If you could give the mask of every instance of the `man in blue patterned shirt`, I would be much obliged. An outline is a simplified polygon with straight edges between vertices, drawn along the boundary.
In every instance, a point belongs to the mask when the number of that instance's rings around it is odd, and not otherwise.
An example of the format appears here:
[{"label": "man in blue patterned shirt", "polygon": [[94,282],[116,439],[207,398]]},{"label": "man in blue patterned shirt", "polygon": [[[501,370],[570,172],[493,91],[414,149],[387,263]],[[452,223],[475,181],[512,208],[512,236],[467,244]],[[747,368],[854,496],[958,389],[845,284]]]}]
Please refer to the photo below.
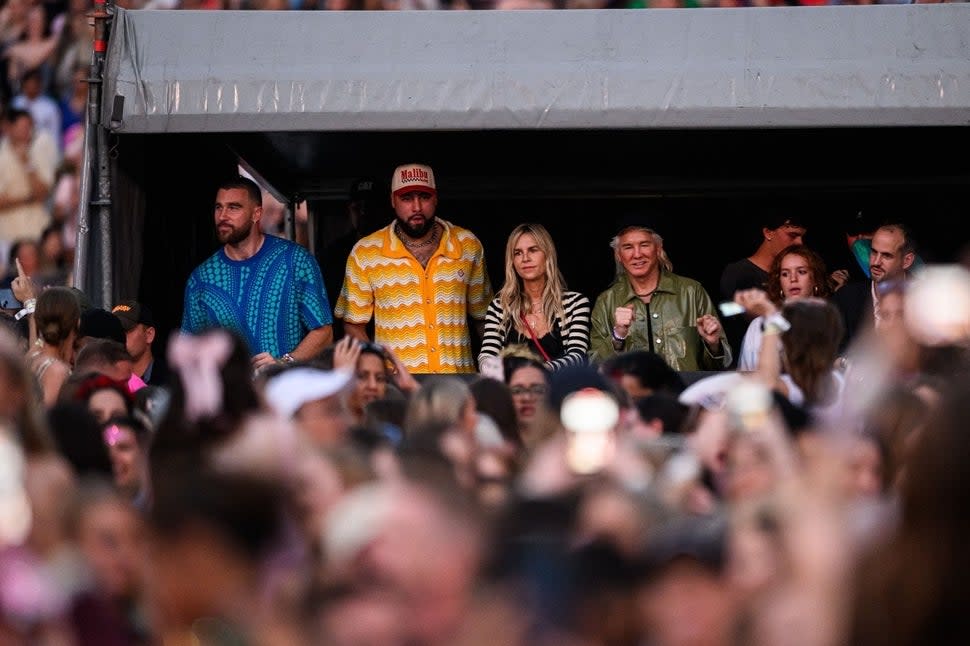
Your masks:
[{"label": "man in blue patterned shirt", "polygon": [[331,310],[319,267],[314,257],[299,244],[262,233],[259,223],[262,213],[262,190],[251,180],[241,176],[220,184],[215,200],[214,219],[218,239],[224,246],[194,270],[190,276],[185,290],[182,331],[196,334],[209,327],[220,326],[237,331],[246,339],[252,352],[254,369],[259,370],[273,363],[312,359],[333,340]]}]

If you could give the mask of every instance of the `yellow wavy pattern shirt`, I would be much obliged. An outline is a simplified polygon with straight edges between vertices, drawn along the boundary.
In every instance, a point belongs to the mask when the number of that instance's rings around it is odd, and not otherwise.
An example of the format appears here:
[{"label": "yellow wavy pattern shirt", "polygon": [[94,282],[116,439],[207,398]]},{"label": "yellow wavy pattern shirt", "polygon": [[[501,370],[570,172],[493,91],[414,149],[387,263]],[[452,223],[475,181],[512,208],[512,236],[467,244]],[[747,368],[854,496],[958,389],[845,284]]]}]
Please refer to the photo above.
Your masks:
[{"label": "yellow wavy pattern shirt", "polygon": [[472,353],[467,318],[484,319],[488,305],[493,296],[485,265],[483,246],[472,232],[438,218],[444,232],[438,246],[425,269],[409,252],[394,232],[393,224],[363,238],[354,247],[348,259],[343,287],[335,308],[335,315],[348,323],[365,324],[374,316],[376,342],[391,348],[413,373],[458,373],[475,372],[476,368]]}]

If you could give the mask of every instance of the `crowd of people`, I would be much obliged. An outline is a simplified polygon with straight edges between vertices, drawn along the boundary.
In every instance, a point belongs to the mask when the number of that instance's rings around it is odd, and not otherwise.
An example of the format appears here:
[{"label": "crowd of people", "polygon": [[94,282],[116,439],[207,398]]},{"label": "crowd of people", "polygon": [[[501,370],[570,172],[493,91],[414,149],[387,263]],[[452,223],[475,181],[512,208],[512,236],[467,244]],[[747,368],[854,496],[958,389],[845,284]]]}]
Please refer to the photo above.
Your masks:
[{"label": "crowd of people", "polygon": [[247,177],[232,177],[214,187],[213,224],[219,246],[187,280],[181,326],[163,346],[150,305],[130,298],[103,310],[67,284],[46,285],[40,269],[15,253],[10,289],[17,305],[6,309],[0,336],[0,637],[3,644],[397,644],[805,644],[809,645],[963,643],[967,610],[960,594],[970,443],[962,426],[970,396],[970,270],[961,265],[923,265],[907,225],[896,221],[866,224],[846,239],[848,255],[864,262],[831,272],[807,243],[809,224],[789,217],[766,219],[753,255],[725,266],[719,306],[698,281],[675,273],[657,224],[638,213],[624,218],[602,250],[616,261],[615,281],[593,296],[569,290],[551,234],[540,224],[522,223],[507,235],[502,286],[493,289],[476,233],[439,216],[438,184],[431,166],[409,162],[393,170],[389,197],[394,219],[350,244],[339,294],[329,294],[316,259],[300,245],[262,232],[262,191]]},{"label": "crowd of people", "polygon": [[79,175],[83,151],[84,123],[88,96],[86,79],[92,50],[93,31],[85,14],[91,8],[83,2],[49,4],[22,0],[8,0],[0,6],[0,181],[0,287],[7,288],[15,274],[15,259],[19,260],[37,283],[45,285],[65,285],[69,282],[77,230],[77,210],[79,202]]}]

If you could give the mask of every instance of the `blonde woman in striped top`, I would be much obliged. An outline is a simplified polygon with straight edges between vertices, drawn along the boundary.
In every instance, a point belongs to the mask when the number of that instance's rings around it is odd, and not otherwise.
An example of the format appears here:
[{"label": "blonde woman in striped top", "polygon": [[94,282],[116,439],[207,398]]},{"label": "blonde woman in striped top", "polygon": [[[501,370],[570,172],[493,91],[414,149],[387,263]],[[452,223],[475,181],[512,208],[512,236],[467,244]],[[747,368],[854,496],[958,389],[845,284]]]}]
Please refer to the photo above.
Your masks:
[{"label": "blonde woman in striped top", "polygon": [[588,298],[577,292],[568,291],[558,265],[556,249],[550,234],[542,225],[529,223],[517,226],[508,237],[505,258],[505,284],[491,303],[486,314],[482,348],[478,358],[480,365],[490,357],[497,357],[504,347],[514,344],[525,344],[537,355],[542,357],[549,370],[554,371],[566,366],[585,363],[589,345],[590,321],[590,303]]}]

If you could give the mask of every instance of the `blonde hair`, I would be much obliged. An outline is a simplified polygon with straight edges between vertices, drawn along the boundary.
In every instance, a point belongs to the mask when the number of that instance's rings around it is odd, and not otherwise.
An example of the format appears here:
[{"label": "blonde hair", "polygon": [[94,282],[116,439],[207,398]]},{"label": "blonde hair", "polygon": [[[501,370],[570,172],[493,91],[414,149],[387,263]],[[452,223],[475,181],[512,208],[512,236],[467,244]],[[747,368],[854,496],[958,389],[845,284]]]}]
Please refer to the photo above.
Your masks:
[{"label": "blonde hair", "polygon": [[503,361],[506,359],[521,359],[535,362],[540,364],[544,363],[543,359],[536,354],[527,344],[510,344],[500,349],[499,356]]},{"label": "blonde hair", "polygon": [[550,324],[553,317],[560,319],[562,328],[568,327],[563,306],[564,294],[567,286],[559,269],[555,245],[549,233],[541,224],[525,223],[517,226],[510,234],[507,242],[505,256],[505,282],[498,294],[499,301],[502,311],[501,329],[507,331],[512,324],[519,329],[523,328],[523,316],[527,305],[521,277],[516,273],[513,261],[515,246],[523,235],[529,234],[534,238],[536,245],[545,255],[545,275],[546,279],[542,294],[542,311],[551,315]]},{"label": "blonde hair", "polygon": [[412,395],[407,408],[404,425],[407,432],[414,432],[420,429],[435,425],[450,427],[455,426],[461,418],[468,401],[473,397],[466,383],[457,377],[446,375],[432,377],[423,382],[419,390]]},{"label": "blonde hair", "polygon": [[614,250],[615,268],[616,276],[618,277],[626,272],[619,259],[619,254],[618,250],[620,237],[631,230],[638,229],[650,234],[653,238],[658,250],[657,256],[662,271],[669,273],[673,273],[673,266],[663,246],[663,238],[657,233],[651,229],[645,226],[630,226],[623,229],[614,236],[610,242],[610,247]]}]

